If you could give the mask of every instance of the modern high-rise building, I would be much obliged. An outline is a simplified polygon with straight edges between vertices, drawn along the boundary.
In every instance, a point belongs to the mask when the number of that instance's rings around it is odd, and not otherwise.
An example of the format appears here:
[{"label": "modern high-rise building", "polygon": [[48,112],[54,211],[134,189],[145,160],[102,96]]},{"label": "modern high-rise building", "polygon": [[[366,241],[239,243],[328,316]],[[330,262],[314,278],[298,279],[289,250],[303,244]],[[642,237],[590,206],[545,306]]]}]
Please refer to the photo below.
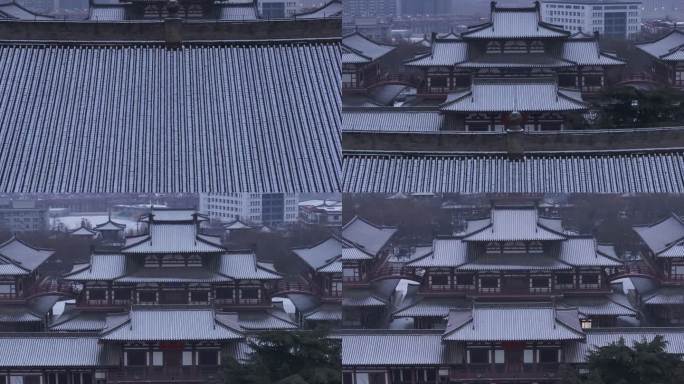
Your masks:
[{"label": "modern high-rise building", "polygon": [[298,196],[294,194],[276,193],[271,194],[261,193],[236,193],[232,194],[200,194],[200,212],[213,219],[229,222],[239,219],[253,224],[264,225],[276,225],[295,222],[298,216]]},{"label": "modern high-rise building", "polygon": [[0,201],[0,230],[5,230],[14,233],[18,232],[41,231],[46,229],[47,225],[47,209],[36,207],[35,201],[13,201],[4,199]]},{"label": "modern high-rise building", "polygon": [[642,2],[638,0],[542,0],[542,15],[543,21],[561,26],[566,30],[573,32],[597,32],[608,37],[619,38],[630,38],[640,32]]},{"label": "modern high-rise building", "polygon": [[382,16],[391,16],[397,14],[397,0],[344,0],[344,17],[359,17]]},{"label": "modern high-rise building", "polygon": [[300,8],[298,1],[286,0],[260,0],[256,3],[258,4],[259,14],[266,19],[274,19],[291,17],[299,12]]}]

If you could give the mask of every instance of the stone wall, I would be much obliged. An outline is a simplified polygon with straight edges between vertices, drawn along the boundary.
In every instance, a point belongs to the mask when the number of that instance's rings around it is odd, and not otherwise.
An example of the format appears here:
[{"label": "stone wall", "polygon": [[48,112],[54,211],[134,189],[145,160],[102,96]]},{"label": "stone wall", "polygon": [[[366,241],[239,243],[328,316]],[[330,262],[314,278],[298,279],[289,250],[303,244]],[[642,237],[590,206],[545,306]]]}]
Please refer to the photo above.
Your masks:
[{"label": "stone wall", "polygon": [[437,133],[388,133],[344,132],[342,137],[344,151],[356,150],[360,151],[453,152],[528,152],[575,151],[600,152],[616,150],[684,149],[684,127],[674,127],[672,128],[648,128],[628,130],[578,131],[508,133],[441,132]]},{"label": "stone wall", "polygon": [[243,22],[213,21],[184,21],[180,19],[169,19],[160,21],[98,22],[70,21],[0,21],[0,39],[7,41],[30,40],[89,41],[157,41],[177,44],[181,41],[242,40],[267,40],[286,39],[290,40],[320,38],[340,39],[341,19],[334,19],[257,21]]}]

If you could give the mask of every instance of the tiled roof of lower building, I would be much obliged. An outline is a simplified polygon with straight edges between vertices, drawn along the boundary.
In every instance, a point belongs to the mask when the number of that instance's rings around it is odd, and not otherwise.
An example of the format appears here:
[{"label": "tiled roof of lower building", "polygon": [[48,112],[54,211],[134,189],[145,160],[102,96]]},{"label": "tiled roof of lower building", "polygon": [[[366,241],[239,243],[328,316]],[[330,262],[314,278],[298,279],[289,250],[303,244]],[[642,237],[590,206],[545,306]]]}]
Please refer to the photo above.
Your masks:
[{"label": "tiled roof of lower building", "polygon": [[341,236],[346,240],[361,248],[365,252],[370,254],[376,256],[389,241],[396,232],[397,228],[376,225],[360,217],[355,217],[343,226]]},{"label": "tiled roof of lower building", "polygon": [[459,129],[457,122],[447,116],[436,111],[419,111],[391,110],[375,108],[358,109],[343,111],[342,116],[342,131],[349,131],[382,132],[436,132]]},{"label": "tiled roof of lower building", "polygon": [[361,332],[341,335],[342,343],[342,366],[435,366],[452,364],[462,362],[464,353],[462,346],[442,342],[441,333],[412,330],[408,332],[389,331]]},{"label": "tiled roof of lower building", "polygon": [[247,311],[242,311],[238,312],[238,320],[240,327],[246,330],[289,330],[298,328],[297,324],[290,319],[288,314],[279,309],[269,309],[271,310]]},{"label": "tiled roof of lower building", "polygon": [[647,294],[643,295],[643,303],[646,305],[680,305],[684,304],[684,288],[670,287],[663,287]]},{"label": "tiled roof of lower building", "polygon": [[342,321],[342,309],[340,304],[325,303],[315,308],[306,314],[304,316],[305,320],[312,321]]},{"label": "tiled roof of lower building", "polygon": [[515,111],[524,112],[547,111],[580,111],[589,108],[584,103],[581,95],[575,91],[559,88],[554,79],[543,79],[475,78],[468,93],[458,92],[451,94],[441,108],[442,111],[457,112],[504,112]]},{"label": "tiled roof of lower building", "polygon": [[0,349],[6,353],[0,353],[0,367],[7,368],[52,367],[95,367],[118,366],[119,362],[119,356],[115,349],[99,342],[99,337],[91,335],[55,334],[46,333],[34,334],[0,334]]},{"label": "tiled roof of lower building", "polygon": [[675,214],[671,215],[655,223],[646,225],[637,225],[632,228],[638,234],[641,239],[657,257],[682,257],[683,253],[678,253],[682,250],[679,245],[684,239],[684,220]]},{"label": "tiled roof of lower building", "polygon": [[149,306],[133,307],[127,315],[116,315],[116,321],[108,320],[108,328],[103,331],[101,338],[106,341],[154,341],[185,340],[191,341],[214,340],[238,340],[244,338],[235,323],[225,321],[226,317],[218,313],[214,309],[208,308]]},{"label": "tiled roof of lower building", "polygon": [[392,314],[393,318],[408,317],[435,317],[446,318],[449,314],[451,308],[469,308],[472,303],[467,303],[464,299],[446,298],[423,298],[414,303],[399,309]]},{"label": "tiled roof of lower building", "polygon": [[584,317],[593,316],[637,316],[637,311],[629,302],[626,296],[614,294],[597,297],[581,297],[565,298],[559,304],[566,307],[574,307],[578,309],[578,313]]},{"label": "tiled roof of lower building", "polygon": [[54,250],[45,249],[32,246],[23,241],[13,237],[0,245],[0,274],[7,275],[23,275],[28,274],[40,266],[50,257],[54,254]]},{"label": "tiled roof of lower building", "polygon": [[473,193],[684,193],[684,152],[638,152],[599,153],[567,153],[527,154],[518,159],[505,154],[455,154],[376,152],[347,152],[344,156],[344,190],[350,193],[393,193],[397,191]]},{"label": "tiled roof of lower building", "polygon": [[579,323],[577,309],[567,309],[555,308],[550,304],[516,304],[477,304],[471,309],[454,309],[450,311],[447,328],[444,335],[444,340],[451,341],[504,341],[581,340],[585,338]]},{"label": "tiled roof of lower building", "polygon": [[339,43],[329,40],[226,43],[186,43],[176,50],[156,43],[6,43],[0,44],[0,156],[0,192],[75,193],[239,191],[318,192],[339,190],[340,156],[340,85]]}]

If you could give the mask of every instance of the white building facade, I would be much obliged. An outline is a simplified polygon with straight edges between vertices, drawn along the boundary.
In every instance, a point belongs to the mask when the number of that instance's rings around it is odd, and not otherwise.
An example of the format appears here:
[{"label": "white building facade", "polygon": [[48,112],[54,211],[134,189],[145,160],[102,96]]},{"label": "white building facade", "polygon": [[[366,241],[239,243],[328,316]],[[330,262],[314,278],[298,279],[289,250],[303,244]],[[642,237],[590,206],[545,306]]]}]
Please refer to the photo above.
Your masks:
[{"label": "white building facade", "polygon": [[607,37],[618,38],[632,38],[641,30],[642,1],[624,0],[544,0],[541,5],[541,11],[543,21],[561,26],[565,29],[574,33],[579,32],[591,33],[596,32]]},{"label": "white building facade", "polygon": [[302,8],[299,1],[291,0],[260,0],[257,2],[259,13],[263,19],[276,19],[289,18],[300,12]]},{"label": "white building facade", "polygon": [[257,225],[278,225],[296,222],[298,218],[298,195],[294,194],[272,193],[273,194],[255,193],[211,194],[202,193],[200,197],[200,212],[213,219],[225,222],[231,222],[239,219]]}]

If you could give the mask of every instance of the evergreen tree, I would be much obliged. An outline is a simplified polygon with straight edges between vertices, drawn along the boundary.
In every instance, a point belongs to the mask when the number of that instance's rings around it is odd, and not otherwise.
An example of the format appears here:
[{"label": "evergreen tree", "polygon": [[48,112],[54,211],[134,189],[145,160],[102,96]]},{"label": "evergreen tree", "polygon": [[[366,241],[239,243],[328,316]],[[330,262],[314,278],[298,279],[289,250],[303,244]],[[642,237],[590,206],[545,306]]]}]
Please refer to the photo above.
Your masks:
[{"label": "evergreen tree", "polygon": [[661,335],[650,341],[645,340],[634,342],[633,346],[629,347],[621,337],[619,341],[591,351],[588,356],[587,363],[588,373],[582,375],[569,371],[563,373],[563,384],[573,384],[577,383],[585,384],[683,384],[684,363],[677,357],[666,352],[666,342]]},{"label": "evergreen tree", "polygon": [[232,358],[228,358],[225,364],[225,376],[227,384],[341,384],[341,349],[339,341],[328,338],[324,330],[309,331],[273,332],[261,334],[250,345],[252,350],[247,361],[239,362]]}]

